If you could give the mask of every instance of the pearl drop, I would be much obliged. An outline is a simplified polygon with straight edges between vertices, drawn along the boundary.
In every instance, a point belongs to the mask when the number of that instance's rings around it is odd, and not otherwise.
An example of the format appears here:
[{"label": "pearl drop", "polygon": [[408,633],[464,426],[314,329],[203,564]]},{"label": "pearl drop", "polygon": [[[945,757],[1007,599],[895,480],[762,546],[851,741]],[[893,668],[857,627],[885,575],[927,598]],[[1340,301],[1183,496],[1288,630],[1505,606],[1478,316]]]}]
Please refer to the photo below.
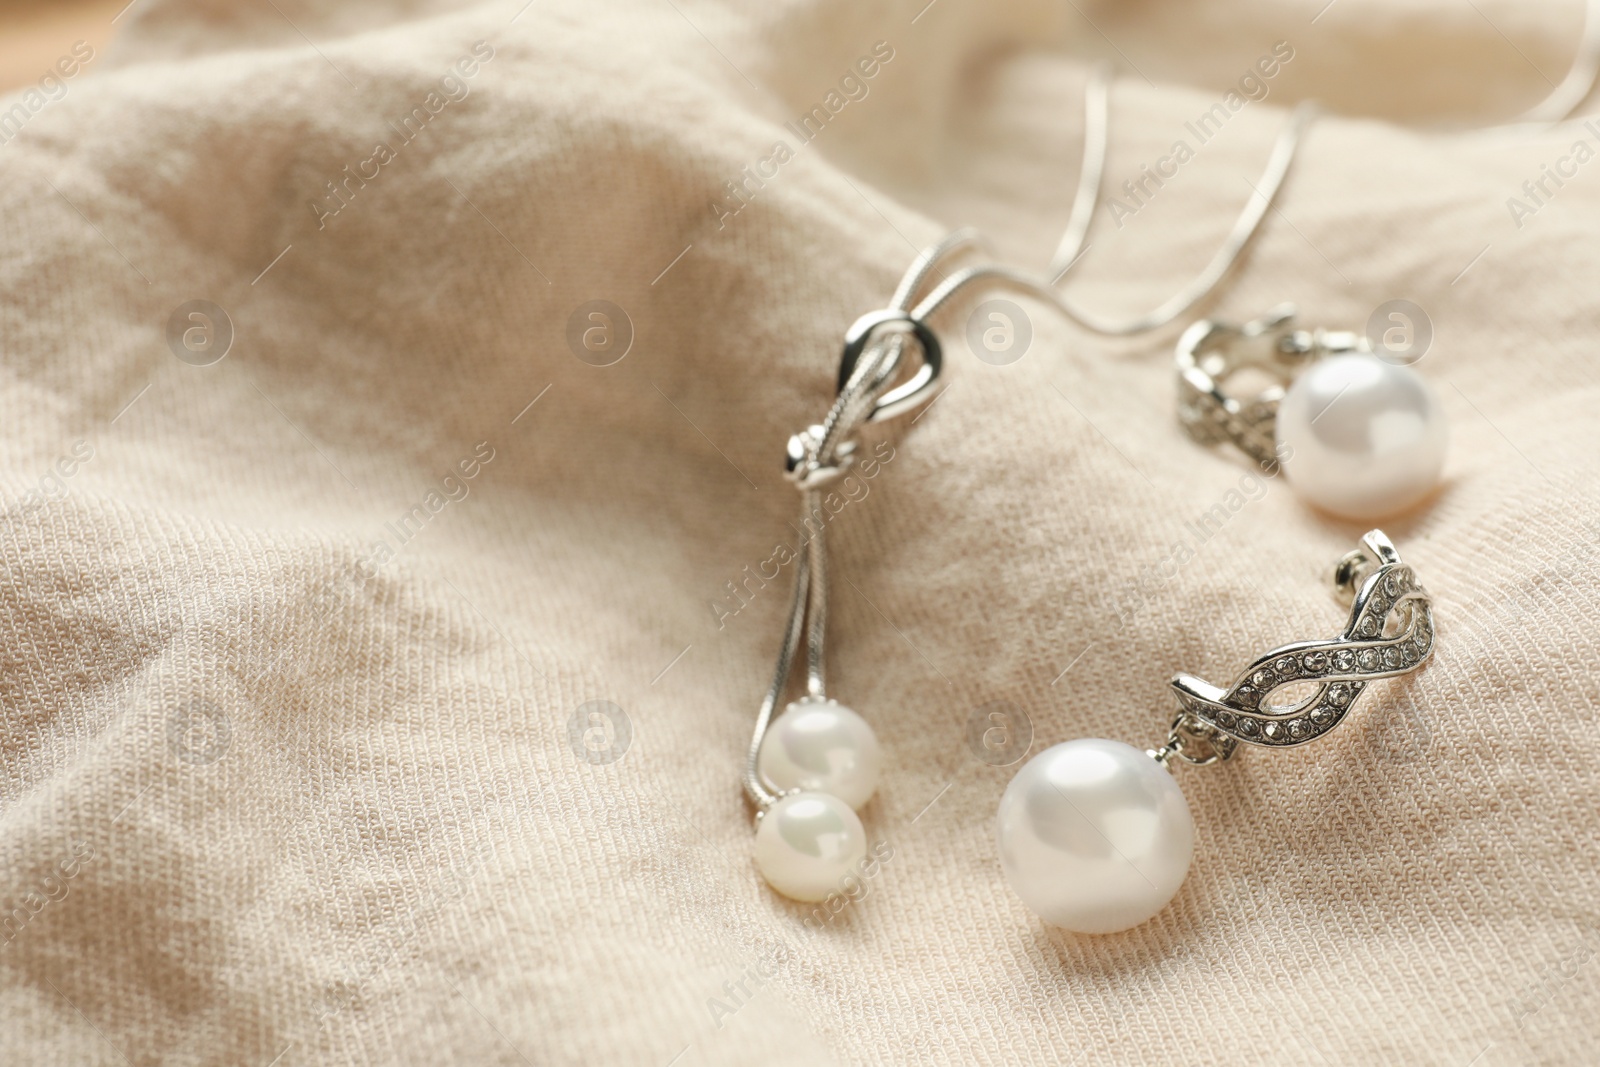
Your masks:
[{"label": "pearl drop", "polygon": [[1448,426],[1438,399],[1422,377],[1408,367],[1392,364],[1371,355],[1351,354],[1316,361],[1292,383],[1280,404],[1276,420],[1277,441],[1291,485],[1307,501],[1331,513],[1348,518],[1370,520],[1389,516],[1416,504],[1439,484],[1448,441]]},{"label": "pearl drop", "polygon": [[783,797],[768,810],[758,825],[755,846],[755,861],[760,872],[773,889],[793,899],[805,902],[819,902],[835,891],[843,892],[842,884],[847,875],[858,872],[866,856],[866,833],[855,811],[841,799],[828,794],[809,792]]},{"label": "pearl drop", "polygon": [[777,793],[799,790],[828,793],[838,797],[857,810],[865,804],[876,788],[881,762],[879,746],[871,727],[857,712],[835,701],[808,698],[790,704],[785,711],[771,724],[758,755],[758,771]]},{"label": "pearl drop", "polygon": [[1192,858],[1194,830],[1186,799],[1169,772],[1147,753],[1115,740],[1080,739],[1051,747],[1030,760],[1007,786],[999,807],[998,836],[1000,859],[1009,883],[1025,904],[1045,921],[1081,933],[1109,933],[1127,929],[1152,917],[1172,899],[1184,880]]}]

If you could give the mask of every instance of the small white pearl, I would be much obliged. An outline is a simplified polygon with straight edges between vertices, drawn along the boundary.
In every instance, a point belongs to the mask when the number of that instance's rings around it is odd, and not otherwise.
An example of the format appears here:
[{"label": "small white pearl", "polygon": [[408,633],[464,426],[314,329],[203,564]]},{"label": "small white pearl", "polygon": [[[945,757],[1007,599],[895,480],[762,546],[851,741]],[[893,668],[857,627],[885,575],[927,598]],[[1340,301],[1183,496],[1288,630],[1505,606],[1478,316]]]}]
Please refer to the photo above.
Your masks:
[{"label": "small white pearl", "polygon": [[1081,933],[1109,933],[1127,929],[1152,917],[1170,901],[1184,880],[1192,858],[1194,830],[1187,802],[1170,773],[1147,753],[1115,740],[1080,739],[1051,747],[1030,760],[1009,784],[999,806],[998,835],[1000,859],[1009,883],[1025,904],[1045,921]]},{"label": "small white pearl", "polygon": [[797,901],[816,902],[841,889],[845,876],[858,872],[867,852],[866,832],[854,810],[840,798],[827,794],[810,792],[783,797],[768,810],[758,825],[755,846],[755,862],[763,877],[777,891]]},{"label": "small white pearl", "polygon": [[1279,407],[1276,422],[1277,441],[1291,485],[1307,501],[1331,513],[1348,518],[1370,520],[1389,516],[1418,502],[1439,484],[1448,441],[1448,425],[1439,401],[1424,379],[1408,367],[1392,364],[1368,354],[1351,354],[1316,361],[1291,384]]},{"label": "small white pearl", "polygon": [[777,793],[801,790],[833,794],[858,810],[868,801],[877,786],[881,762],[879,746],[872,729],[860,715],[836,701],[808,698],[792,703],[770,726],[758,756],[758,771]]}]

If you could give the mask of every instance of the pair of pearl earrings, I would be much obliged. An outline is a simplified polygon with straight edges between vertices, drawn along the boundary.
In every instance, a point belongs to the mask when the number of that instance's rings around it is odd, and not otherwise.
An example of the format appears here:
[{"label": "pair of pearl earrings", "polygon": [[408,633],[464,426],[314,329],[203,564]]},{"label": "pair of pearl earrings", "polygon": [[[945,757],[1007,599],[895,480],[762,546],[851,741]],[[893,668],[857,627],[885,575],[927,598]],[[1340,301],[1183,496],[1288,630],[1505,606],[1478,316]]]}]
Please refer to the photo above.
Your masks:
[{"label": "pair of pearl earrings", "polygon": [[[1179,419],[1192,437],[1203,444],[1229,441],[1270,474],[1284,469],[1294,490],[1305,500],[1334,515],[1365,521],[1384,518],[1412,507],[1432,493],[1440,482],[1449,431],[1440,403],[1427,382],[1403,361],[1409,351],[1393,352],[1354,332],[1294,328],[1294,306],[1282,304],[1260,319],[1240,325],[1213,320],[1196,321],[1180,338],[1176,351]],[[1264,374],[1277,382],[1249,398],[1235,398],[1223,390],[1229,379],[1243,371]]]},{"label": "pair of pearl earrings", "polygon": [[[1182,673],[1171,682],[1181,707],[1161,747],[1147,751],[1113,740],[1083,739],[1054,746],[1031,759],[1008,785],[999,807],[998,844],[1003,871],[1018,896],[1045,921],[1082,933],[1108,933],[1138,925],[1164,908],[1187,877],[1195,833],[1187,802],[1169,770],[1172,760],[1203,766],[1232,759],[1240,743],[1281,749],[1315,740],[1341,722],[1370,682],[1415,671],[1432,654],[1433,626],[1429,597],[1382,530],[1373,530],[1335,567],[1335,587],[1351,604],[1345,631],[1331,640],[1288,644],[1259,657],[1226,689]],[[823,420],[789,439],[786,473],[802,495],[802,529],[811,534],[797,555],[795,585],[774,676],[758,714],[744,773],[744,788],[757,813],[755,863],[772,888],[793,899],[812,903],[849,890],[849,880],[869,866],[867,836],[857,812],[875,792],[882,762],[878,742],[866,719],[826,694],[827,557],[824,536],[811,522],[853,470],[862,426],[913,410],[930,398],[942,365],[941,345],[924,320],[954,290],[947,283],[914,309],[911,302],[941,261],[972,239],[960,232],[921,255],[906,274],[889,308],[864,315],[847,331],[836,399]],[[1246,408],[1222,392],[1218,383],[1246,365],[1294,366],[1294,362],[1361,350],[1347,335],[1288,330],[1288,312],[1239,327],[1204,321],[1186,331],[1178,355],[1188,423],[1202,440],[1230,439],[1265,466],[1287,457],[1300,417],[1278,416],[1317,402],[1329,386],[1320,382],[1310,401],[1297,401],[1293,389],[1265,394]],[[1345,472],[1369,502],[1398,500],[1393,478],[1357,465]],[[772,719],[804,642],[807,694]],[[1307,426],[1361,384],[1363,371],[1341,370],[1346,382]],[[1422,420],[1438,411],[1431,394],[1423,394]],[[1348,358],[1378,360],[1364,354],[1325,359],[1313,372]],[[1369,415],[1383,406],[1369,401],[1359,407]]]}]

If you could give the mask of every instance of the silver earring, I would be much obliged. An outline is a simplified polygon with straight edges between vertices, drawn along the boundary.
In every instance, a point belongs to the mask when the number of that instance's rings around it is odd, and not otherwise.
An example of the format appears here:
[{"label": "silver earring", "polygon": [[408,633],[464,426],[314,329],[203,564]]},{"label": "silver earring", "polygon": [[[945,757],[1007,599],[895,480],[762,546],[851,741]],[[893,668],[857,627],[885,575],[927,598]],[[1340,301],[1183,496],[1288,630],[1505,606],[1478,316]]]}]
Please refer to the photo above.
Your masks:
[{"label": "silver earring", "polygon": [[1028,907],[1047,922],[1081,933],[1111,933],[1143,923],[1164,908],[1182,885],[1192,858],[1194,831],[1188,804],[1169,770],[1174,759],[1200,767],[1232,759],[1240,744],[1282,749],[1314,741],[1344,721],[1369,682],[1413,672],[1428,659],[1434,644],[1430,598],[1382,530],[1373,530],[1334,569],[1335,590],[1351,604],[1344,632],[1331,640],[1295,642],[1261,655],[1225,689],[1181,672],[1171,682],[1180,707],[1163,745],[1147,752],[1114,740],[1082,739],[1056,745],[1031,759],[1009,784],[1000,803],[997,829],[1000,857],[1008,882]]},{"label": "silver earring", "polygon": [[[1261,318],[1241,325],[1206,319],[1190,325],[1176,347],[1179,418],[1191,437],[1204,444],[1231,442],[1268,473],[1277,473],[1280,463],[1296,493],[1312,504],[1335,515],[1369,521],[1401,512],[1428,496],[1439,484],[1448,441],[1448,427],[1438,399],[1424,379],[1402,361],[1375,352],[1370,339],[1355,332],[1295,329],[1293,305],[1282,305]],[[1247,370],[1263,373],[1279,381],[1251,398],[1234,398],[1223,389],[1231,375]]]}]

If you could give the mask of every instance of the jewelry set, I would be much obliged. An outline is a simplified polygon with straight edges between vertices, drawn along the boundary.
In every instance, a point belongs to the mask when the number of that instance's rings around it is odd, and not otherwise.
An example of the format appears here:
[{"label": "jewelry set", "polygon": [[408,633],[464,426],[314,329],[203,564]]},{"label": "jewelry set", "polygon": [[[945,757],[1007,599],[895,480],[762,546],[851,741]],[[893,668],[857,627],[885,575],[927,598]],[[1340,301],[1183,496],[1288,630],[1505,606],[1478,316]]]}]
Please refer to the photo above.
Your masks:
[{"label": "jewelry set", "polygon": [[[1052,746],[1029,759],[1004,790],[996,820],[999,861],[1013,890],[1043,921],[1085,934],[1126,930],[1156,915],[1178,892],[1193,858],[1194,828],[1187,802],[1171,772],[1174,762],[1203,766],[1232,759],[1240,745],[1285,749],[1319,739],[1344,720],[1370,682],[1414,672],[1430,657],[1435,639],[1429,596],[1384,532],[1373,528],[1334,568],[1334,587],[1350,611],[1337,637],[1286,644],[1258,656],[1226,687],[1180,672],[1170,682],[1178,706],[1163,743],[1148,751],[1116,740],[1080,739]],[[1298,494],[1327,513],[1367,520],[1415,506],[1438,485],[1448,435],[1438,401],[1422,378],[1356,333],[1297,329],[1287,305],[1242,326],[1204,319],[1187,328],[1176,347],[1179,417],[1187,432],[1200,443],[1231,443],[1269,474],[1282,469]],[[913,261],[886,308],[863,315],[847,330],[833,404],[821,421],[792,436],[786,468],[808,517],[853,465],[860,428],[916,410],[932,397],[943,363],[940,343],[927,319],[951,298],[974,283],[1001,283],[1046,302],[1092,333],[1124,337],[1166,327],[1216,291],[1259,228],[1289,171],[1305,116],[1299,111],[1280,136],[1257,189],[1216,256],[1196,280],[1147,316],[1111,321],[1075,308],[1055,288],[1080,257],[1099,196],[1108,124],[1108,79],[1102,71],[1087,91],[1084,163],[1067,231],[1045,276],[993,264],[957,269],[930,286],[942,263],[975,242],[970,231],[954,233]],[[829,696],[826,685],[827,539],[816,535],[796,558],[794,587],[774,674],[758,714],[742,784],[756,810],[755,863],[773,890],[810,903],[838,891],[867,863],[868,839],[857,812],[874,794],[882,760],[878,743],[865,718]],[[1240,371],[1252,371],[1277,383],[1251,397],[1235,397],[1225,390]],[[805,693],[775,716],[804,642]]]}]

